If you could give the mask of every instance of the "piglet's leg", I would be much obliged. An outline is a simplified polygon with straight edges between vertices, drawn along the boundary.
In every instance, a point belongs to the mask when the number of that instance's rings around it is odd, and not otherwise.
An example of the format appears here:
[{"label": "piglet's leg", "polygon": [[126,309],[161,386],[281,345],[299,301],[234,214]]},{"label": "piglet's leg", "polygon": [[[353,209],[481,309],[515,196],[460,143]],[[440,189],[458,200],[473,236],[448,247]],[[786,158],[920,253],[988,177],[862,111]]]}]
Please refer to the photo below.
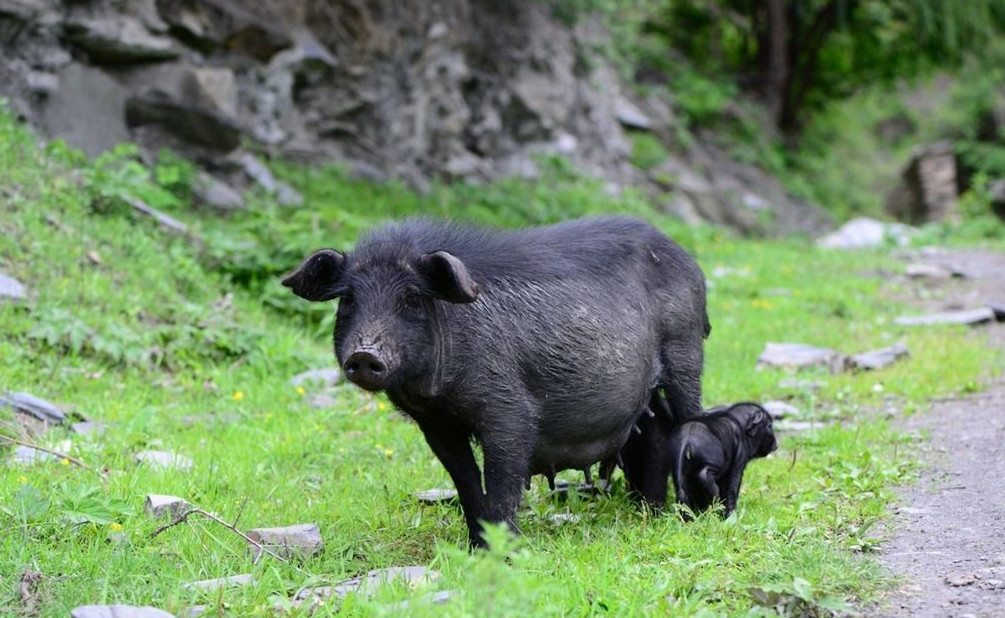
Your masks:
[{"label": "piglet's leg", "polygon": [[719,497],[720,493],[718,485],[716,481],[716,472],[711,468],[706,466],[699,471],[698,478],[707,496],[707,503],[703,506],[706,508],[712,505],[717,498]]},{"label": "piglet's leg", "polygon": [[484,495],[482,490],[481,473],[473,454],[469,435],[461,428],[450,422],[428,422],[420,423],[420,428],[433,452],[444,466],[454,482],[469,531],[469,542],[472,547],[481,547],[485,545],[481,535],[481,525],[478,521],[484,517]]},{"label": "piglet's leg", "polygon": [[724,518],[729,516],[737,507],[738,498],[744,470],[742,465],[735,465],[728,478],[723,499],[725,506],[725,510],[723,514]]}]

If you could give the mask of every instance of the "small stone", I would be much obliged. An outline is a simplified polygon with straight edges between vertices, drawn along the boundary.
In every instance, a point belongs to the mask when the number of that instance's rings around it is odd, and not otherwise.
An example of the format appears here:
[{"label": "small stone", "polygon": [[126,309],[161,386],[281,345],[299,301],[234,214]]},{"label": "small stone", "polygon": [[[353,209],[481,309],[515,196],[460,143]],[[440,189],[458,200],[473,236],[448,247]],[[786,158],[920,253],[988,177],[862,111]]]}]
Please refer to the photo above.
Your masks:
[{"label": "small stone", "polygon": [[874,248],[880,246],[889,241],[901,246],[905,245],[915,233],[916,229],[903,224],[891,223],[884,223],[871,218],[861,217],[849,221],[836,231],[818,239],[817,245],[823,248],[852,249]]},{"label": "small stone", "polygon": [[87,421],[79,422],[71,424],[71,431],[76,434],[81,435],[93,435],[98,436],[104,433],[108,427],[107,423]]},{"label": "small stone", "polygon": [[290,378],[290,382],[294,387],[301,386],[308,386],[312,384],[324,387],[330,387],[338,384],[342,376],[341,372],[336,368],[318,368],[299,373]]},{"label": "small stone", "polygon": [[431,604],[440,605],[444,604],[452,598],[458,595],[460,591],[448,590],[423,595],[414,599],[401,602],[389,605],[388,609],[398,612],[403,611],[414,605],[427,605]]},{"label": "small stone", "polygon": [[182,589],[191,591],[194,590],[214,591],[225,587],[251,585],[254,581],[254,576],[251,574],[242,574],[227,577],[203,580],[183,584]]},{"label": "small stone", "polygon": [[277,181],[277,188],[275,193],[277,202],[283,206],[302,206],[305,200],[300,193],[282,181]]},{"label": "small stone", "polygon": [[422,566],[409,566],[407,567],[393,567],[370,571],[367,575],[344,580],[332,586],[325,586],[301,589],[294,597],[294,605],[299,607],[306,601],[316,602],[330,598],[343,598],[349,594],[354,593],[365,596],[370,596],[381,586],[389,584],[395,581],[403,581],[411,587],[421,583],[432,583],[438,580],[440,575],[438,571],[428,569]]},{"label": "small stone", "polygon": [[26,82],[29,90],[36,94],[47,96],[57,90],[59,86],[59,80],[57,75],[51,73],[38,71],[30,71],[26,76]]},{"label": "small stone", "polygon": [[794,406],[782,401],[773,400],[763,402],[762,406],[774,420],[785,418],[789,418],[800,415],[800,411]]},{"label": "small stone", "polygon": [[432,489],[428,490],[415,492],[411,495],[420,502],[427,504],[456,503],[458,499],[458,494],[456,490],[450,489]]},{"label": "small stone", "polygon": [[155,517],[169,516],[173,519],[179,516],[189,509],[191,505],[183,499],[175,496],[154,494],[150,494],[146,496],[145,509],[146,513]]},{"label": "small stone", "polygon": [[791,368],[799,369],[816,366],[826,366],[834,373],[843,370],[845,358],[834,350],[795,343],[780,343],[768,342],[764,350],[757,360],[758,368],[768,367]]},{"label": "small stone", "polygon": [[996,313],[991,307],[982,307],[977,309],[953,311],[916,316],[902,316],[894,319],[894,323],[899,325],[914,326],[949,325],[974,325],[989,322],[996,319]]},{"label": "small stone", "polygon": [[804,380],[795,378],[784,378],[778,382],[778,387],[784,389],[800,390],[813,392],[817,392],[826,385],[824,382],[808,380]]},{"label": "small stone", "polygon": [[207,610],[209,606],[203,605],[196,605],[186,609],[180,614],[180,618],[198,618],[204,614]]},{"label": "small stone", "polygon": [[21,392],[10,392],[0,396],[0,408],[9,408],[21,413],[29,415],[45,423],[56,425],[63,423],[66,419],[66,414],[54,404],[29,394]]},{"label": "small stone", "polygon": [[935,279],[964,278],[967,276],[965,272],[959,269],[953,267],[936,264],[918,262],[910,264],[905,267],[905,274],[911,278],[926,278]]},{"label": "small stone", "polygon": [[211,208],[226,212],[240,209],[244,207],[244,199],[240,192],[209,174],[202,172],[198,172],[193,180],[192,185],[192,193],[197,201]]},{"label": "small stone", "polygon": [[971,585],[977,582],[977,577],[972,573],[956,573],[945,576],[945,580],[946,584],[952,587],[962,587]]},{"label": "small stone", "polygon": [[338,400],[330,394],[324,393],[315,393],[308,396],[308,404],[310,408],[314,410],[334,408],[338,406]]},{"label": "small stone", "polygon": [[[251,539],[284,558],[304,558],[321,552],[324,548],[324,543],[317,523],[310,523],[283,527],[254,529],[247,532],[247,536]],[[251,551],[256,561],[262,553],[258,547],[251,546]]]},{"label": "small stone", "polygon": [[25,300],[26,296],[26,287],[18,280],[0,273],[0,301],[5,301],[16,302]]},{"label": "small stone", "polygon": [[653,124],[649,117],[630,101],[623,97],[618,97],[615,103],[615,114],[616,118],[621,125],[628,129],[640,131],[647,131],[651,130]]},{"label": "small stone", "polygon": [[163,610],[147,606],[143,607],[124,605],[91,605],[87,606],[80,606],[71,610],[70,618],[175,618],[173,615]]},{"label": "small stone", "polygon": [[864,370],[876,370],[881,369],[895,362],[900,359],[909,355],[909,351],[905,344],[901,343],[895,345],[850,356],[849,361],[852,368]]},{"label": "small stone", "polygon": [[14,451],[11,463],[25,465],[31,465],[36,463],[55,460],[60,458],[48,452],[25,446],[18,445]]},{"label": "small stone", "polygon": [[135,460],[139,463],[147,464],[154,468],[167,469],[177,469],[183,471],[187,471],[192,468],[193,462],[191,458],[171,452],[163,451],[143,451],[135,455]]},{"label": "small stone", "polygon": [[580,521],[580,516],[575,514],[567,513],[555,513],[548,517],[549,521],[556,524],[572,523],[576,523]]}]

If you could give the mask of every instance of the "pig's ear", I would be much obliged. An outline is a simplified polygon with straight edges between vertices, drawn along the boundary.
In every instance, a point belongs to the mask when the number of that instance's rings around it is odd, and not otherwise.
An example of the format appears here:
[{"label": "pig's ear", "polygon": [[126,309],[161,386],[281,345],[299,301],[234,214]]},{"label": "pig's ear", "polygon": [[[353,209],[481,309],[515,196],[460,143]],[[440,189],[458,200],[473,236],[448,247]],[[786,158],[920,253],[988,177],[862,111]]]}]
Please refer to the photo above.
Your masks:
[{"label": "pig's ear", "polygon": [[757,409],[750,417],[747,422],[745,429],[748,436],[755,436],[759,429],[767,420],[769,418],[766,412],[762,409]]},{"label": "pig's ear", "polygon": [[324,249],[315,252],[310,256],[291,274],[282,280],[282,285],[290,288],[297,295],[307,300],[317,302],[330,300],[336,297],[335,289],[341,276],[345,257],[342,253],[329,249]]},{"label": "pig's ear", "polygon": [[421,256],[418,261],[418,270],[425,280],[435,297],[454,303],[469,303],[476,300],[481,287],[474,281],[465,265],[459,258],[445,251],[438,251]]}]

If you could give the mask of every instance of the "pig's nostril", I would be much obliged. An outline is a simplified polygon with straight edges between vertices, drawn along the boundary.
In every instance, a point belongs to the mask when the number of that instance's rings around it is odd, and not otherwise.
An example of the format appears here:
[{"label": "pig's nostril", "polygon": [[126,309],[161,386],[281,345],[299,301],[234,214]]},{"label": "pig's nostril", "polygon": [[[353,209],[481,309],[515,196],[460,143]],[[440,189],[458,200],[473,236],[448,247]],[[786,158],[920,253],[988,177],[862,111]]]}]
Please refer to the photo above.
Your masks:
[{"label": "pig's nostril", "polygon": [[389,369],[386,364],[376,353],[366,350],[357,350],[347,359],[343,366],[346,375],[350,380],[363,387],[373,390],[379,389]]}]

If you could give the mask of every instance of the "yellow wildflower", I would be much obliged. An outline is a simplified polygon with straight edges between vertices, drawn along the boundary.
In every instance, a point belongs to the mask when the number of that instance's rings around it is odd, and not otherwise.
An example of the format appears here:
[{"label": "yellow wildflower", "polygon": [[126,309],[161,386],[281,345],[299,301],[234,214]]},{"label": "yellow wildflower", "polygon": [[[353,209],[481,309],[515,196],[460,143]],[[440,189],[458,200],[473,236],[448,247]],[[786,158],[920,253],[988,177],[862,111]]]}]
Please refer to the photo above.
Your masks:
[{"label": "yellow wildflower", "polygon": [[70,461],[68,459],[64,458],[62,459],[61,460],[61,464],[64,466],[68,466],[70,465]]},{"label": "yellow wildflower", "polygon": [[394,452],[392,448],[385,448],[384,453],[385,457],[389,457],[388,458],[392,456]]},{"label": "yellow wildflower", "polygon": [[297,386],[295,390],[300,395],[305,395],[306,391],[304,387],[302,386]]},{"label": "yellow wildflower", "polygon": [[21,483],[23,484],[28,482],[28,478],[26,476],[22,475],[21,474],[18,478],[19,483]]},{"label": "yellow wildflower", "polygon": [[379,411],[384,411],[387,409],[387,405],[385,402],[381,401],[377,403],[377,407]]},{"label": "yellow wildflower", "polygon": [[110,529],[113,531],[118,532],[123,530],[124,528],[122,525],[117,522],[112,522],[110,525]]},{"label": "yellow wildflower", "polygon": [[244,396],[243,392],[241,391],[237,391],[233,394],[232,399],[235,401],[239,401],[243,400]]}]

